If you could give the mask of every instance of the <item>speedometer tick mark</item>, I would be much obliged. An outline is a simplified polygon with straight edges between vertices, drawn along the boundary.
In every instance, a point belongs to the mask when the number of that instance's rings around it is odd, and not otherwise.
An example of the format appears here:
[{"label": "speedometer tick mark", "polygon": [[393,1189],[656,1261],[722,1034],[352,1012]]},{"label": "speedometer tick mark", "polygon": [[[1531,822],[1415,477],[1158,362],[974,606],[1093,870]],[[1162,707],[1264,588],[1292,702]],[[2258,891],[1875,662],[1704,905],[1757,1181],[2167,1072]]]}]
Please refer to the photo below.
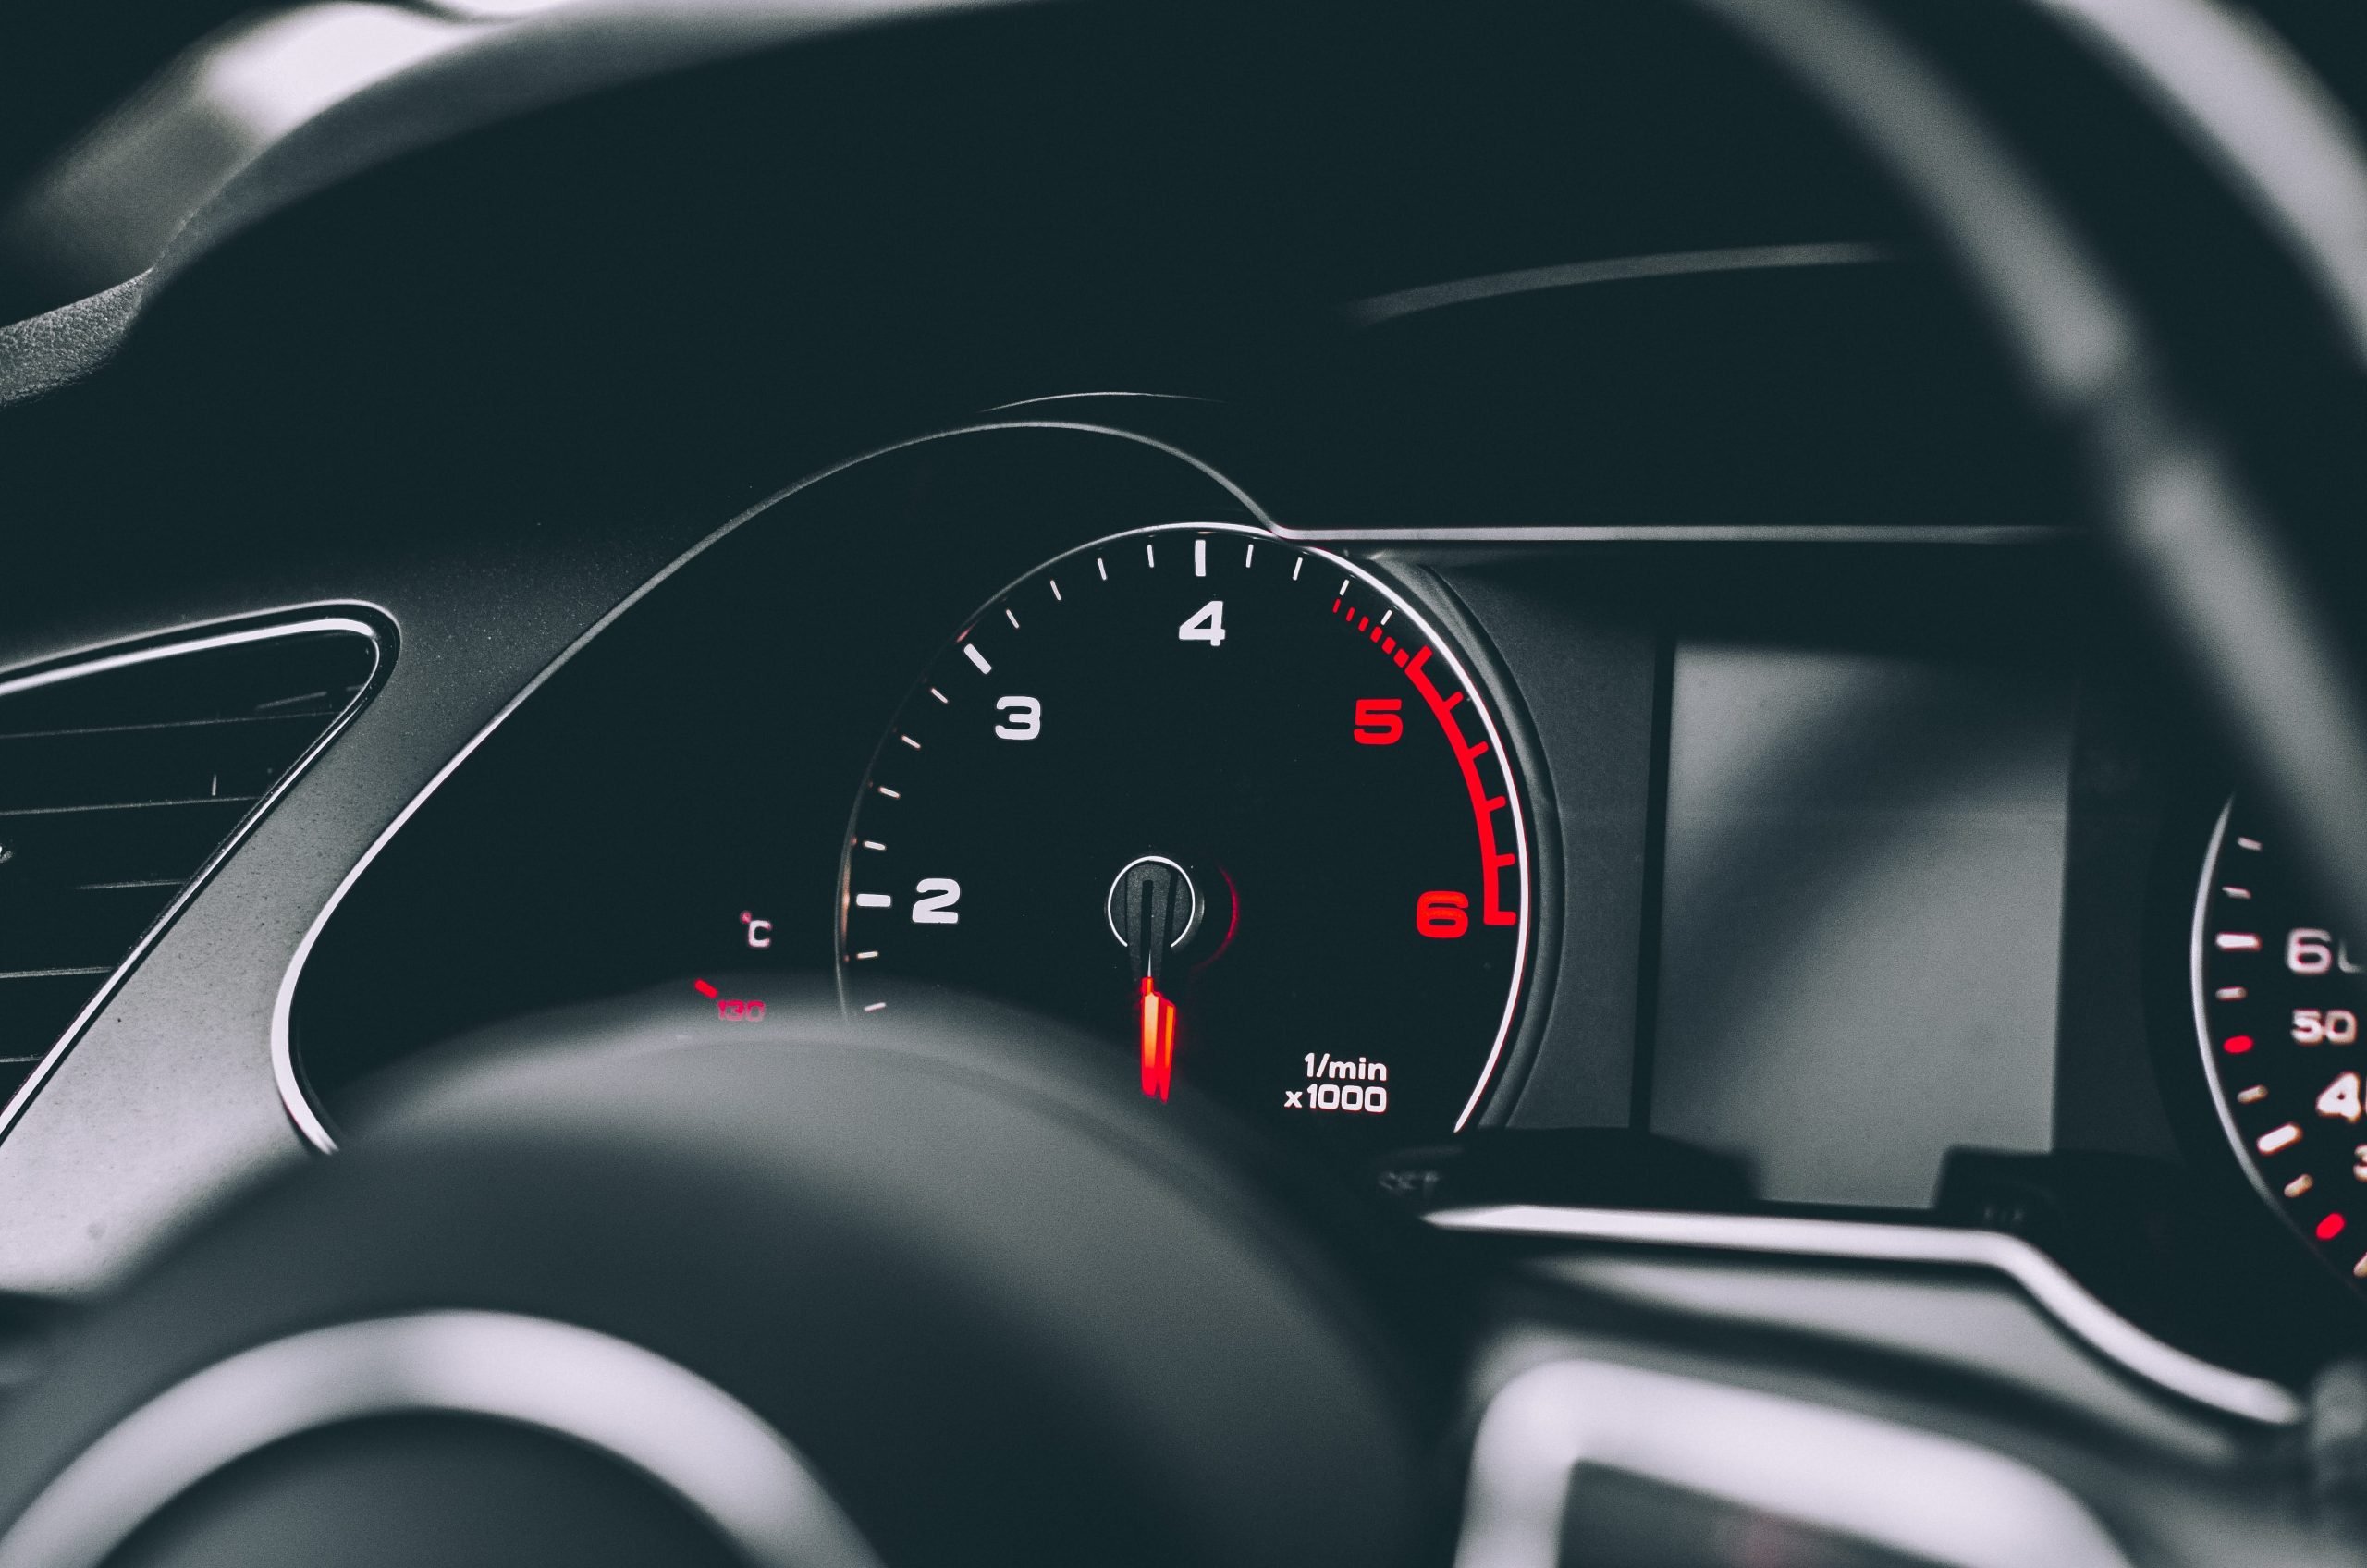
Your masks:
[{"label": "speedometer tick mark", "polygon": [[853,953],[852,958],[857,961],[865,961],[876,959],[879,956],[877,949]]},{"label": "speedometer tick mark", "polygon": [[2242,837],[2238,837],[2236,841],[2238,848],[2248,851],[2258,851],[2263,847],[2259,839]]},{"label": "speedometer tick mark", "polygon": [[2314,1177],[2305,1173],[2286,1184],[2283,1190],[2285,1195],[2289,1198],[2297,1198],[2306,1194],[2314,1186]]},{"label": "speedometer tick mark", "polygon": [[1061,602],[1063,598],[1061,590],[1056,579],[1049,579],[1049,582],[1052,595],[1057,602]]},{"label": "speedometer tick mark", "polygon": [[922,749],[921,743],[907,734],[899,733],[899,738],[904,743],[916,751]]},{"label": "speedometer tick mark", "polygon": [[1151,568],[1156,569],[1155,543],[1146,542],[1146,548],[1147,564]]},{"label": "speedometer tick mark", "polygon": [[1297,581],[1305,562],[1305,557],[1300,557],[1294,562],[1292,581]]},{"label": "speedometer tick mark", "polygon": [[1204,578],[1207,574],[1207,542],[1205,538],[1195,539],[1194,557],[1195,576]]},{"label": "speedometer tick mark", "polygon": [[2302,1135],[2301,1131],[2297,1124],[2287,1122],[2262,1135],[2256,1142],[2257,1150],[2263,1155],[2275,1154],[2300,1141]]},{"label": "speedometer tick mark", "polygon": [[1352,579],[1343,579],[1337,592],[1338,595],[1343,596],[1350,587],[1352,582]]},{"label": "speedometer tick mark", "polygon": [[1385,627],[1393,615],[1393,607],[1392,609],[1385,611],[1379,623]]},{"label": "speedometer tick mark", "polygon": [[1007,607],[1004,613],[1013,629],[1020,629],[1020,624],[1013,611]]},{"label": "speedometer tick mark", "polygon": [[901,799],[900,792],[882,785],[874,784],[874,787],[879,794],[890,799]]},{"label": "speedometer tick mark", "polygon": [[1254,563],[1255,545],[1254,542],[1246,546],[1244,564],[1245,570]]},{"label": "speedometer tick mark", "polygon": [[2230,986],[2218,988],[2214,994],[2216,1000],[2230,1001],[2245,999],[2248,994],[2247,987],[2240,986]]},{"label": "speedometer tick mark", "polygon": [[1096,561],[1100,579],[1105,582],[1109,579],[1106,564],[1102,557],[1097,557]]},{"label": "speedometer tick mark", "polygon": [[866,1005],[862,1011],[866,1013],[873,1013],[884,1009],[887,1004],[883,1001]]},{"label": "speedometer tick mark", "polygon": [[2266,1097],[2267,1091],[2265,1085],[2256,1084],[2240,1091],[2236,1097],[2239,1103],[2251,1104]]},{"label": "speedometer tick mark", "polygon": [[886,849],[885,844],[873,840],[859,840],[860,847],[866,850],[884,852]]},{"label": "speedometer tick mark", "polygon": [[2263,946],[2261,938],[2256,933],[2221,932],[2214,935],[2214,944],[2220,951],[2260,951]]},{"label": "speedometer tick mark", "polygon": [[965,655],[981,674],[991,673],[992,666],[974,643],[964,643],[963,646]]},{"label": "speedometer tick mark", "polygon": [[932,686],[927,689],[932,696],[936,698],[940,704],[946,704],[950,705],[950,701],[942,692]]},{"label": "speedometer tick mark", "polygon": [[853,901],[856,907],[866,909],[885,909],[892,907],[892,895],[882,893],[860,893],[855,895]]}]

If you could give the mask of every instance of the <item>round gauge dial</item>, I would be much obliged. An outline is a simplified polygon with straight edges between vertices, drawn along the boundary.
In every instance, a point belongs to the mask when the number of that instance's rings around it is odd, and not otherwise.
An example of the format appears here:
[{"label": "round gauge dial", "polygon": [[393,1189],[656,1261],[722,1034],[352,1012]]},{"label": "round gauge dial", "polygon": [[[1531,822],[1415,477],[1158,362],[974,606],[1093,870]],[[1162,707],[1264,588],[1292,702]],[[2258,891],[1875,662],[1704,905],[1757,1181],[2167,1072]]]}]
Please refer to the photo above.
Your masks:
[{"label": "round gauge dial", "polygon": [[1476,1115],[1497,1077],[1520,1000],[1530,930],[1531,864],[1521,799],[1499,723],[1465,662],[1404,598],[1353,563],[1243,527],[1181,524],[1115,535],[1051,560],[998,594],[936,655],[879,745],[852,817],[840,888],[840,993],[855,1017],[885,1013],[894,980],[935,982],[991,995],[1071,1019],[1127,1054],[1154,1098],[1186,1082],[1255,1116],[1355,1147],[1405,1142],[1458,1130]]},{"label": "round gauge dial", "polygon": [[2222,1124],[2257,1188],[2323,1258],[2363,1291],[2367,1288],[2367,1105],[2361,1102],[2367,1047],[2360,1044],[2361,1020],[2367,1008],[2360,958],[2287,869],[2269,831],[2235,801],[2223,814],[2213,839],[2198,894],[2193,930],[2194,1006],[2201,1048]]}]

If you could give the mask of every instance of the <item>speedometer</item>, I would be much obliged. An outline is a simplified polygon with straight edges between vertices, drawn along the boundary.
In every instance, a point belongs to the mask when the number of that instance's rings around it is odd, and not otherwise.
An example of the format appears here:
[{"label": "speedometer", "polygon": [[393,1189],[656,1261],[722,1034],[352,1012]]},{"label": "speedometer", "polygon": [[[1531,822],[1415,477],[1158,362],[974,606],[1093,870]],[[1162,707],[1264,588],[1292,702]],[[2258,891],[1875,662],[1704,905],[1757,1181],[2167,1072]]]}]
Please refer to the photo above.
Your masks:
[{"label": "speedometer", "polygon": [[1246,528],[1212,524],[1158,527],[1102,539],[1037,568],[985,604],[928,665],[878,745],[850,824],[840,893],[840,971],[843,1003],[857,1019],[889,1013],[896,981],[957,986],[1061,1015],[1110,1040],[1154,1099],[1187,1082],[1250,1114],[1356,1147],[1441,1135],[1468,1124],[1498,1081],[1521,1004],[1531,932],[1533,867],[1521,789],[1499,718],[1463,658],[1407,598],[1355,563]]},{"label": "speedometer", "polygon": [[2367,1291],[2367,1096],[2361,1095],[2367,1053],[2359,1037],[2367,998],[2358,954],[2318,908],[2278,849],[2275,835],[2238,801],[2226,807],[2214,834],[2198,893],[2193,927],[2192,982],[2200,1042],[2224,1129],[2263,1197],[2284,1215],[2318,1255],[2362,1291]]}]

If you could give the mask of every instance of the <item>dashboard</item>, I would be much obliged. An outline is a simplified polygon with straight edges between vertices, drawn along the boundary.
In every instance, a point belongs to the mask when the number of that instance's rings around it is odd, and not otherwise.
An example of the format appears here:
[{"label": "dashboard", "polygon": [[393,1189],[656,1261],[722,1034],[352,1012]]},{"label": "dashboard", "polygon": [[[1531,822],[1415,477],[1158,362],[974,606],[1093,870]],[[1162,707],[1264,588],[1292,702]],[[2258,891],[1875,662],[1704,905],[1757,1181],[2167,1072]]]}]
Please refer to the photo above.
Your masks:
[{"label": "dashboard", "polygon": [[[1096,1082],[1294,1173],[1273,1189],[1315,1251],[1417,1235],[1459,1455],[1480,1451],[1538,1351],[1674,1314],[1684,1355],[1746,1341],[1784,1366],[1912,1366],[1914,1396],[1962,1417],[2242,1484],[2302,1440],[2317,1380],[2367,1349],[2361,957],[2287,794],[2106,530],[2069,415],[2033,395],[1981,285],[1850,123],[1800,95],[1714,6],[1443,13],[972,6],[876,19],[789,7],[454,6],[308,6],[215,37],[27,187],[1,237],[0,495],[13,521],[0,607],[0,747],[32,778],[43,737],[162,723],[74,697],[217,649],[352,638],[202,722],[285,718],[286,748],[206,809],[205,851],[167,875],[76,872],[75,894],[151,888],[98,962],[43,958],[56,906],[0,885],[0,1011],[43,992],[0,1133],[0,1286],[43,1327],[110,1298],[237,1196],[345,1156],[528,1040],[631,1027],[720,1045],[822,1015],[859,1045],[917,1020],[1026,1017],[1075,1042]],[[2088,107],[2093,141],[2003,92],[1998,123],[2111,253],[2159,258],[2173,223],[2216,237],[2193,267],[2116,263],[2174,368],[2324,559],[2349,561],[2341,434],[2359,392],[2288,253],[2163,109],[2037,8],[1897,23],[1981,96],[2026,64]],[[390,54],[222,165],[146,253],[109,262],[171,192],[134,155],[208,113],[204,92],[340,26]],[[0,873],[51,853],[31,788],[0,800]],[[1616,1556],[1637,1501],[1606,1494],[1592,1511]],[[1613,1380],[1555,1400],[1676,1399]]]}]

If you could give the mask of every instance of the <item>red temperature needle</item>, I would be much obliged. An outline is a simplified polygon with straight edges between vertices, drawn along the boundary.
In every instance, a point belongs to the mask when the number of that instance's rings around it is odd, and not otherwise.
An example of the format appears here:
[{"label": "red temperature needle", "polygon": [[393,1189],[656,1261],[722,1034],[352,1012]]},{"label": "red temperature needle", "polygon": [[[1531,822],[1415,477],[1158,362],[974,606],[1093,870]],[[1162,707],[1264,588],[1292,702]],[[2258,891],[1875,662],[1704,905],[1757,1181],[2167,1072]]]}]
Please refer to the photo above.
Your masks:
[{"label": "red temperature needle", "polygon": [[1140,981],[1140,1019],[1141,1093],[1165,1102],[1170,1096],[1177,1011],[1174,1004],[1159,992],[1147,975]]}]

